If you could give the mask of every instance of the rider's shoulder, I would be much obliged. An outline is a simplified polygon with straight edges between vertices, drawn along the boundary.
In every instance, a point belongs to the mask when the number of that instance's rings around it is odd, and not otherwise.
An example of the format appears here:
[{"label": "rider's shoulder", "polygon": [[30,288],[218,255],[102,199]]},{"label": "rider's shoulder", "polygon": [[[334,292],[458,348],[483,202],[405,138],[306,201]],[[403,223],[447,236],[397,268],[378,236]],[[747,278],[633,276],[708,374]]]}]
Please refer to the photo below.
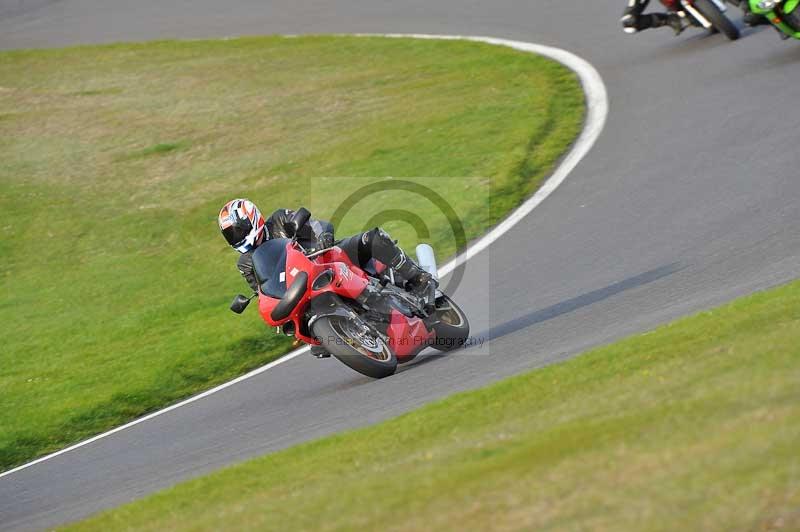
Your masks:
[{"label": "rider's shoulder", "polygon": [[281,221],[284,222],[289,220],[293,215],[294,211],[290,209],[280,208],[273,212],[269,218],[271,220]]}]

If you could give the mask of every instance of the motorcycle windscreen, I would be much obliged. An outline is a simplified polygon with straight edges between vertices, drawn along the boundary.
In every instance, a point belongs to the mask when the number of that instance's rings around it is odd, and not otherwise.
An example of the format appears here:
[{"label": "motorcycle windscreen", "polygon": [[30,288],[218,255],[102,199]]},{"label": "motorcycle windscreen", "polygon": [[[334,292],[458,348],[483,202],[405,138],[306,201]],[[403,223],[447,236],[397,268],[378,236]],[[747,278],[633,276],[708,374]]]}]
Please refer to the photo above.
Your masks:
[{"label": "motorcycle windscreen", "polygon": [[253,253],[253,262],[255,274],[262,293],[270,297],[281,299],[285,294],[287,289],[285,275],[287,255],[287,245],[290,241],[286,239],[273,239],[262,243]]}]

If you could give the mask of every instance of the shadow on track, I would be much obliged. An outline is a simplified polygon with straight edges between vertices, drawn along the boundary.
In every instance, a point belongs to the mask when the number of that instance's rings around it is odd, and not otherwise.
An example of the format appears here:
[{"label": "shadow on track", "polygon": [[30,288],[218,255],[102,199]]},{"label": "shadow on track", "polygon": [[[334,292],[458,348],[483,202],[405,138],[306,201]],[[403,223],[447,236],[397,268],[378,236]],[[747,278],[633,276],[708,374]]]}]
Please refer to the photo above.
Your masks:
[{"label": "shadow on track", "polygon": [[570,299],[495,326],[476,336],[480,338],[484,338],[488,341],[494,340],[526,328],[536,324],[541,323],[610,298],[623,292],[652,283],[683,269],[678,261],[637,275],[607,286],[578,296]]},{"label": "shadow on track", "polygon": [[690,27],[687,31],[698,30],[694,32],[682,34],[643,54],[639,59],[647,62],[673,59],[677,57],[693,55],[705,50],[712,50],[718,48],[735,46],[739,42],[764,31],[769,31],[770,27],[765,25],[757,26],[749,26],[744,24],[740,18],[733,21],[741,33],[741,38],[734,43],[721,34]]},{"label": "shadow on track", "polygon": [[[671,275],[685,268],[678,261],[636,275],[596,290],[591,291],[548,307],[536,310],[520,317],[492,327],[473,336],[487,342],[498,339],[529,327],[575,311],[610,298],[623,292],[649,284]],[[449,354],[435,353],[420,357],[415,361],[401,368],[405,371],[446,358],[450,355],[463,352],[459,350]],[[467,347],[465,351],[472,349]]]},{"label": "shadow on track", "polygon": [[[482,346],[487,342],[498,339],[529,327],[558,317],[605,300],[626,291],[634,289],[655,282],[675,273],[687,267],[678,262],[674,262],[625,279],[596,290],[591,291],[542,309],[538,309],[520,317],[492,327],[472,337],[482,340]],[[468,347],[462,350],[457,350],[450,353],[442,353],[431,350],[407,364],[398,366],[397,375],[413,370],[427,364],[443,360],[455,354],[469,353],[474,347]],[[354,375],[353,379],[338,383],[316,391],[314,395],[325,395],[339,391],[358,387],[376,382],[371,379]]]}]

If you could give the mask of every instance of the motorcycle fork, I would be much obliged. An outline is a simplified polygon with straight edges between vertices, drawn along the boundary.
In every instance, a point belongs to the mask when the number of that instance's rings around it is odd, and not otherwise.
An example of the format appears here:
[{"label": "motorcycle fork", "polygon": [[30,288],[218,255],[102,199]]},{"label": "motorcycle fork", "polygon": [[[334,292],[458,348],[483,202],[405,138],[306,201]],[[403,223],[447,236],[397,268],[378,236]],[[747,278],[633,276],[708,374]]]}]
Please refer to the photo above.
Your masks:
[{"label": "motorcycle fork", "polygon": [[712,25],[694,6],[689,0],[681,0],[681,4],[686,12],[692,15],[693,18],[698,22],[706,29],[711,29]]}]

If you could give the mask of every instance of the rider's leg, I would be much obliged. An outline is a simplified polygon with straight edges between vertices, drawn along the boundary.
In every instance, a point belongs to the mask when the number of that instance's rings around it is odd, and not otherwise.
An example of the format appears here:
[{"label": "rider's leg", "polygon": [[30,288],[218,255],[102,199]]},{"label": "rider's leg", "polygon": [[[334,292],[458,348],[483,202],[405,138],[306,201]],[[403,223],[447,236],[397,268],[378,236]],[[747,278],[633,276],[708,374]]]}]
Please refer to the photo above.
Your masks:
[{"label": "rider's leg", "polygon": [[652,28],[656,28],[669,25],[673,29],[676,35],[681,33],[685,28],[684,20],[676,13],[671,12],[669,13],[652,13],[643,15],[637,20],[636,31]]},{"label": "rider's leg", "polygon": [[347,238],[338,243],[338,247],[344,251],[352,263],[364,267],[367,261],[362,262],[359,251],[361,238],[361,233]]},{"label": "rider's leg", "polygon": [[624,30],[627,33],[635,33],[640,30],[639,26],[641,22],[643,12],[650,0],[629,0],[620,20]]},{"label": "rider's leg", "polygon": [[658,13],[642,14],[650,0],[629,0],[622,17],[621,22],[626,33],[635,33],[647,29],[661,27],[669,24],[678,35],[685,27],[684,22],[677,13]]},{"label": "rider's leg", "polygon": [[428,286],[432,279],[431,275],[422,269],[399,248],[389,235],[379,228],[375,228],[371,230],[344,240],[339,245],[354,263],[364,266],[373,258],[388,266],[392,267],[407,283],[409,288],[414,292],[423,291]]}]

